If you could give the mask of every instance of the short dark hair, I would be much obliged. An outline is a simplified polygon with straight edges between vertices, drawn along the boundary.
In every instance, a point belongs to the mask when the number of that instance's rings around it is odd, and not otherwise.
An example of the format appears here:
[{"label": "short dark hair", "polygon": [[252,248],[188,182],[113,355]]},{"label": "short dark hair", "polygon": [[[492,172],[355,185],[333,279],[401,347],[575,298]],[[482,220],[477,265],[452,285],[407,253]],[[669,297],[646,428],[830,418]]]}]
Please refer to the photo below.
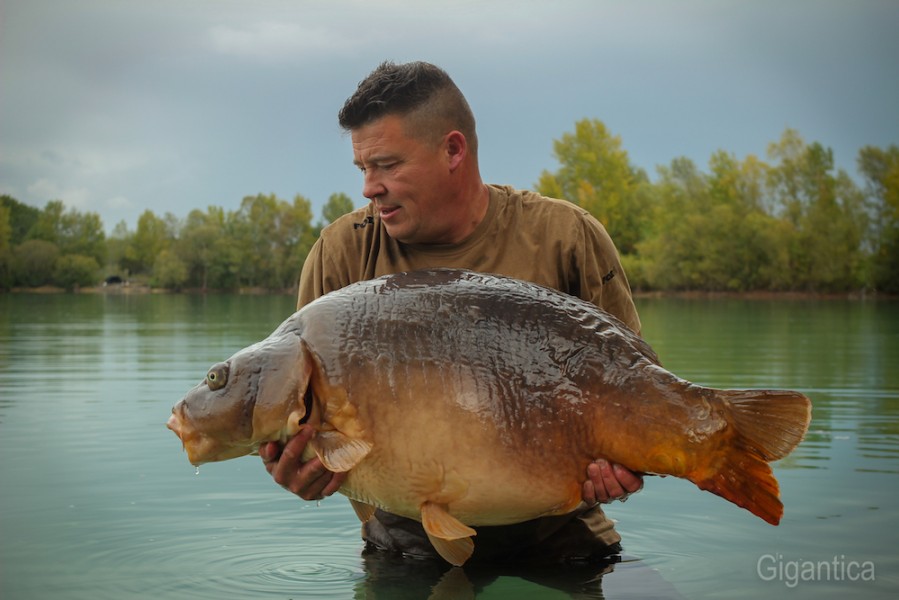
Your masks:
[{"label": "short dark hair", "polygon": [[352,131],[388,115],[408,116],[407,125],[410,134],[420,138],[437,140],[450,131],[459,129],[465,136],[472,151],[476,155],[477,141],[474,116],[463,94],[444,70],[432,64],[420,61],[401,64],[385,61],[360,82],[355,92],[346,101],[338,116],[340,126],[347,131]]}]

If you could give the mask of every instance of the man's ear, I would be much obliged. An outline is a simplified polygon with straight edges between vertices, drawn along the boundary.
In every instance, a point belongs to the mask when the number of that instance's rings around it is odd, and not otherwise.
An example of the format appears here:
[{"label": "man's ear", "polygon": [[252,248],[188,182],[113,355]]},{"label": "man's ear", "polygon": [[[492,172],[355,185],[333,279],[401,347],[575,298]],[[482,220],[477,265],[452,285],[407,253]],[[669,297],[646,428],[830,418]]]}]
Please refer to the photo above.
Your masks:
[{"label": "man's ear", "polygon": [[457,130],[453,130],[444,137],[444,148],[450,171],[455,171],[462,163],[466,157],[468,152],[468,145],[464,134]]}]

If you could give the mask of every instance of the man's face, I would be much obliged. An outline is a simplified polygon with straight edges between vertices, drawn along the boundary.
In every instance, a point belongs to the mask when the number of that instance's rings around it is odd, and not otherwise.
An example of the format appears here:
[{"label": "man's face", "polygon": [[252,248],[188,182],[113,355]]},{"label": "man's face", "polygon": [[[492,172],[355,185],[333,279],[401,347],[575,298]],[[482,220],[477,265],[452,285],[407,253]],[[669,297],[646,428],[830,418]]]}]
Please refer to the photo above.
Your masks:
[{"label": "man's face", "polygon": [[355,164],[362,170],[364,176],[363,195],[372,201],[389,235],[404,243],[438,244],[456,241],[452,237],[454,204],[449,189],[450,168],[443,143],[430,143],[408,135],[401,116],[388,115],[351,132]]}]

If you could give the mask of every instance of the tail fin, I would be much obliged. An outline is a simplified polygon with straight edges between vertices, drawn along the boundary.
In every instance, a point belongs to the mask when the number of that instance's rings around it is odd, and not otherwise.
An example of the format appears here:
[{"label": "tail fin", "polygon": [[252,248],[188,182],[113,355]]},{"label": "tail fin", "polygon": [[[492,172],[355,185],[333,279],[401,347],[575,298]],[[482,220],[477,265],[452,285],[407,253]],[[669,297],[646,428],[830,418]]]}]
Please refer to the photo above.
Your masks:
[{"label": "tail fin", "polygon": [[811,415],[811,401],[799,392],[758,390],[738,391],[718,391],[718,396],[727,408],[735,431],[723,456],[713,465],[689,476],[698,487],[712,492],[746,509],[773,525],[778,525],[783,513],[783,506],[779,498],[779,486],[768,463],[785,457],[800,443],[809,426]]}]

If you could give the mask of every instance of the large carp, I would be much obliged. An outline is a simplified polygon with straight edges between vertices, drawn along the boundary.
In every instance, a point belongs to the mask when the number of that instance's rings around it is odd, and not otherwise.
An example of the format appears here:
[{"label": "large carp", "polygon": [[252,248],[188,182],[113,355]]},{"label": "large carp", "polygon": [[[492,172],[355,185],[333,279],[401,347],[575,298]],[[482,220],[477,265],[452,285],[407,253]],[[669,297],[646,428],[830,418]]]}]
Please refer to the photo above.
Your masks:
[{"label": "large carp", "polygon": [[582,300],[527,282],[465,271],[434,270],[398,274],[353,284],[317,299],[292,315],[268,337],[210,368],[205,378],[175,406],[168,425],[180,438],[194,465],[253,454],[263,442],[290,439],[304,422],[316,430],[305,457],[316,455],[329,470],[349,473],[340,491],[350,498],[363,521],[377,508],[421,521],[435,549],[452,564],[463,564],[474,550],[472,526],[509,524],[572,511],[579,505],[587,464],[600,456],[634,471],[683,477],[776,525],[784,512],[769,462],[785,457],[802,439],[810,420],[811,403],[803,394],[787,391],[727,391],[696,386],[663,369],[651,348],[620,321]]}]

